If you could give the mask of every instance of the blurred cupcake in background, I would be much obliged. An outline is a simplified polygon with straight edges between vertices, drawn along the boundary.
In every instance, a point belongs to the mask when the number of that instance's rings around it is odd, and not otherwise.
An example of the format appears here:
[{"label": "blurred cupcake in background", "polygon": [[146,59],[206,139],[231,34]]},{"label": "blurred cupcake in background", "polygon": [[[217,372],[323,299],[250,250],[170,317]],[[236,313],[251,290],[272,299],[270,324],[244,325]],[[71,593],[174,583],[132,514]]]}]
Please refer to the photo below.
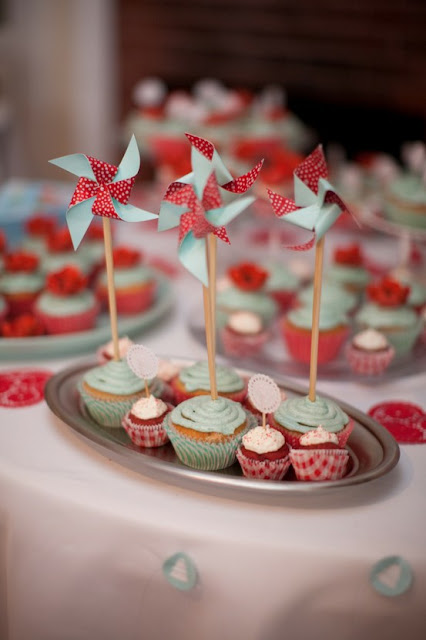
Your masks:
[{"label": "blurred cupcake in background", "polygon": [[325,279],[333,283],[337,283],[348,291],[357,295],[361,296],[371,279],[370,275],[364,264],[364,258],[358,244],[353,244],[345,247],[339,247],[334,250],[333,261],[326,271],[325,275]]},{"label": "blurred cupcake in background", "polygon": [[34,253],[41,258],[45,255],[48,249],[48,238],[57,229],[57,222],[55,218],[45,215],[34,215],[26,221],[25,226],[26,235],[21,244],[21,248],[25,251]]},{"label": "blurred cupcake in background", "polygon": [[356,334],[348,344],[345,349],[345,355],[348,361],[350,368],[356,373],[362,375],[379,375],[389,366],[395,354],[395,350],[389,343],[387,339],[382,333],[370,328]]},{"label": "blurred cupcake in background", "polygon": [[[206,361],[200,361],[189,366],[182,368],[176,376],[170,381],[175,394],[176,402],[179,403],[195,396],[210,394],[210,380],[208,364]],[[244,380],[233,368],[221,365],[216,365],[216,378],[218,395],[228,398],[237,402],[243,402],[247,393],[247,387]]]},{"label": "blurred cupcake in background", "polygon": [[87,260],[84,255],[79,251],[74,251],[71,237],[67,226],[53,232],[48,237],[47,243],[48,247],[48,253],[44,254],[41,263],[42,270],[47,274],[58,271],[67,266],[73,266],[81,270],[84,274],[88,275],[90,268]]},{"label": "blurred cupcake in background", "polygon": [[22,251],[16,251],[5,256],[4,265],[4,271],[0,277],[0,293],[4,296],[9,308],[9,315],[13,317],[31,311],[34,303],[43,288],[44,282],[44,277],[39,268],[40,261],[37,255]]},{"label": "blurred cupcake in background", "polygon": [[264,329],[261,316],[255,313],[247,311],[237,311],[230,314],[227,319],[226,325],[221,329],[220,334],[225,354],[240,357],[249,357],[254,356],[260,352],[268,338],[268,332]]},{"label": "blurred cupcake in background", "polygon": [[[322,283],[321,292],[321,307],[327,307],[329,306],[345,314],[350,314],[354,311],[358,304],[358,299],[356,295],[349,292],[340,285],[336,283],[326,282],[326,281]],[[297,303],[301,306],[306,306],[312,308],[314,287],[312,283],[302,289],[297,294]]]},{"label": "blurred cupcake in background", "polygon": [[[97,351],[97,359],[99,364],[105,363],[113,359],[114,355],[114,346],[112,340],[107,343],[99,347]],[[135,343],[126,336],[123,337],[119,338],[118,344],[119,348],[119,355],[120,359],[126,358],[129,348]]]},{"label": "blurred cupcake in background", "polygon": [[265,282],[264,289],[276,302],[281,312],[287,311],[293,304],[297,291],[300,286],[300,280],[297,275],[283,264],[275,262],[267,262],[265,266],[268,276]]},{"label": "blurred cupcake in background", "polygon": [[6,338],[18,338],[37,337],[44,334],[45,330],[43,325],[39,319],[33,314],[29,312],[2,321],[0,325],[0,335]]}]

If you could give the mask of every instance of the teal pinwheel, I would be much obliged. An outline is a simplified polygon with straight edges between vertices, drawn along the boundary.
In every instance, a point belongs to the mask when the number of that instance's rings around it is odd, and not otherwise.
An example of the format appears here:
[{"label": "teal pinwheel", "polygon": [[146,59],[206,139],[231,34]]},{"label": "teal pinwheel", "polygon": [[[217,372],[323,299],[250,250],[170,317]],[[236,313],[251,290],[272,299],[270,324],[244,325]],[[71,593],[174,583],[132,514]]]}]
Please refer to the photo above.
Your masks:
[{"label": "teal pinwheel", "polygon": [[348,209],[328,180],[328,171],[322,147],[320,144],[294,171],[294,183],[295,201],[284,197],[268,189],[268,195],[277,218],[282,216],[285,221],[308,230],[312,232],[311,238],[306,242],[291,248],[299,250],[309,249],[319,240],[323,237],[326,232],[343,212]]},{"label": "teal pinwheel", "polygon": [[193,171],[169,186],[161,205],[159,217],[159,231],[179,226],[179,259],[186,268],[206,286],[208,286],[208,267],[206,259],[206,238],[211,233],[226,243],[230,243],[225,226],[251,204],[255,198],[249,196],[230,200],[230,193],[243,194],[250,188],[256,179],[264,161],[259,162],[251,171],[235,179],[230,174],[212,143],[196,136],[186,134],[192,146],[191,161]]},{"label": "teal pinwheel", "polygon": [[112,165],[83,154],[73,154],[50,160],[51,163],[79,177],[78,182],[66,214],[66,218],[74,248],[77,249],[95,215],[130,222],[144,221],[156,218],[157,214],[140,209],[128,203],[130,195],[140,164],[140,157],[136,140],[133,135],[119,166]]}]

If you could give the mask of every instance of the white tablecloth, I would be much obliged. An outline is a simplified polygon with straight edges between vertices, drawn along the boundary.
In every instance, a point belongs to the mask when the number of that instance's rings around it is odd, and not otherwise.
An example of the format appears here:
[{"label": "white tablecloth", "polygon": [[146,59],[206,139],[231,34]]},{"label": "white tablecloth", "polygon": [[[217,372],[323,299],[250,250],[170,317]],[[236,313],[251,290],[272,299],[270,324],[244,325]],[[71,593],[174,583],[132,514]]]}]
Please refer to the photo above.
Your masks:
[{"label": "white tablecloth", "polygon": [[[426,636],[424,605],[426,596],[426,446],[401,446],[401,460],[395,469],[380,480],[315,497],[287,497],[274,505],[239,501],[183,489],[133,473],[100,454],[82,441],[42,403],[21,409],[0,408],[0,634],[2,640],[84,640],[189,639],[300,640],[310,638],[349,640],[364,638],[423,640]],[[426,373],[372,388],[358,383],[319,382],[319,389],[364,410],[381,400],[396,398],[423,404],[426,385]],[[177,282],[178,315],[142,338],[144,343],[160,353],[204,358],[205,350],[190,337],[182,320],[189,301],[188,279]],[[401,555],[411,566],[415,578],[410,591],[390,599],[378,594],[369,583],[369,571],[378,560],[388,555]],[[185,593],[169,585],[162,572],[163,561],[177,552],[185,552],[195,564],[199,578],[196,588]],[[78,360],[36,362],[31,365],[57,371]],[[21,365],[2,361],[0,371]]]}]

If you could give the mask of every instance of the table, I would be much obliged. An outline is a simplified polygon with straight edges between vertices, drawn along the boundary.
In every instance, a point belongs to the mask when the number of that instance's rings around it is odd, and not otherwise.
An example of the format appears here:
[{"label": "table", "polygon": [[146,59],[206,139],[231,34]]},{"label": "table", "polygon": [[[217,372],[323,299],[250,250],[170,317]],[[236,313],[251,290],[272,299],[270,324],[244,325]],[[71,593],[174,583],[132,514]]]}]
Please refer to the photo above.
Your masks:
[{"label": "table", "polygon": [[[364,638],[423,640],[426,634],[424,606],[426,594],[426,448],[421,445],[401,446],[401,461],[390,474],[374,482],[316,497],[288,497],[280,503],[243,502],[186,490],[144,477],[124,468],[100,454],[83,442],[42,403],[19,409],[0,408],[0,634],[2,640],[96,640],[225,639],[264,640],[320,638],[352,640]],[[422,404],[426,387],[426,373],[374,388],[358,383],[319,383],[319,389],[366,411],[376,401],[397,398]],[[190,337],[183,321],[188,305],[190,280],[183,278],[177,282],[177,314],[142,338],[144,343],[161,354],[205,358],[205,349]],[[369,581],[370,570],[382,557],[400,555],[411,565],[415,580],[409,592],[390,599],[375,592]],[[162,572],[163,562],[178,552],[185,552],[197,568],[198,582],[193,590],[181,591],[170,585]],[[81,358],[31,363],[31,367],[58,371]],[[20,365],[1,362],[0,372]]]}]

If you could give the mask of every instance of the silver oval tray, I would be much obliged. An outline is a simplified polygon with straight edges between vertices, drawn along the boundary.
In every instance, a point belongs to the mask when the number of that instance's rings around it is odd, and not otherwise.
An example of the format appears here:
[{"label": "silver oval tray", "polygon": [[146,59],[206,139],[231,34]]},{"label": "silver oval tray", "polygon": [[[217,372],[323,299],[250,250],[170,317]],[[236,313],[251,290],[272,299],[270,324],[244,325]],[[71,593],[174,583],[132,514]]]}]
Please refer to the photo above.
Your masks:
[{"label": "silver oval tray", "polygon": [[[290,471],[281,482],[268,482],[243,478],[238,462],[228,469],[212,472],[204,472],[191,469],[181,464],[170,444],[154,449],[143,449],[132,444],[124,429],[105,428],[98,425],[81,410],[77,383],[86,370],[94,366],[94,361],[66,369],[52,377],[46,385],[45,398],[51,410],[89,444],[106,456],[135,471],[173,485],[177,485],[197,491],[217,494],[244,499],[309,494],[333,490],[371,481],[384,475],[394,468],[399,459],[399,446],[387,430],[367,415],[344,403],[338,402],[343,410],[354,419],[355,425],[347,445],[350,455],[349,471],[343,479],[330,482],[303,482],[295,480]],[[306,390],[286,380],[276,378],[276,383],[285,390],[288,396],[307,394]],[[189,365],[192,361],[173,359],[179,365]],[[249,371],[240,371],[244,376],[251,375]]]}]

